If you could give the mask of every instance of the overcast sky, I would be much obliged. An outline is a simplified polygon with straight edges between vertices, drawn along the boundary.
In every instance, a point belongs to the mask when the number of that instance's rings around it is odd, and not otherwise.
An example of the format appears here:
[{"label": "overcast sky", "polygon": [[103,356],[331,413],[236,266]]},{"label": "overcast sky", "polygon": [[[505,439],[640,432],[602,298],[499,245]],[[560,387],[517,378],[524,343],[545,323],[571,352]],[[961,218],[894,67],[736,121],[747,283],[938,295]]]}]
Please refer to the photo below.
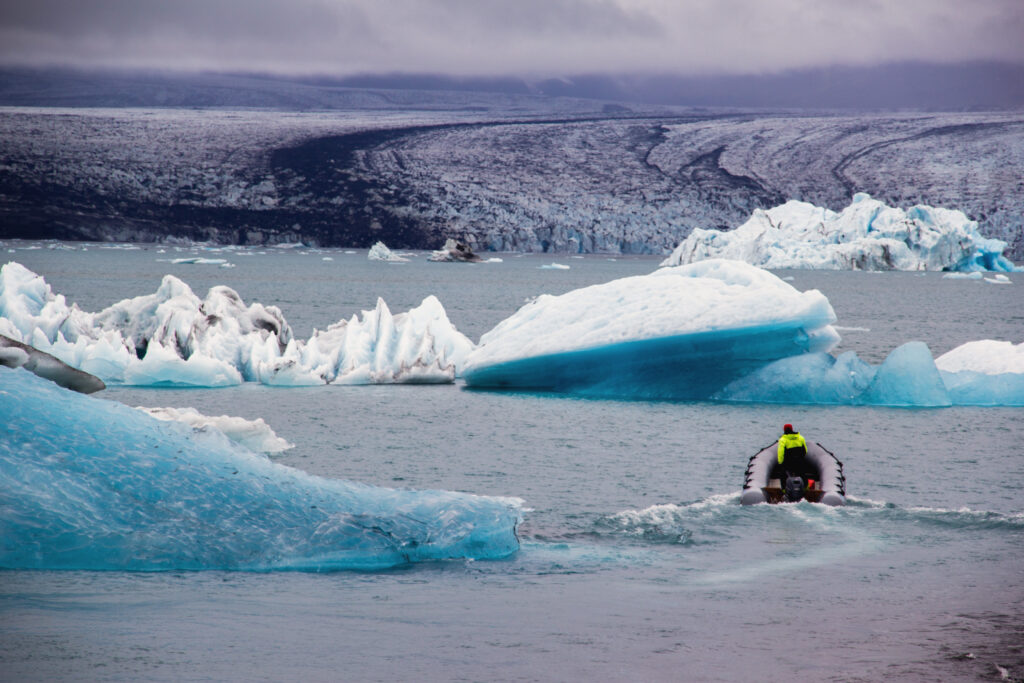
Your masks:
[{"label": "overcast sky", "polygon": [[399,72],[477,75],[554,76],[563,74],[648,72],[688,74],[757,73],[830,65],[866,65],[909,60],[948,62],[979,60],[1024,62],[1024,0],[57,0],[0,0],[0,63],[14,64],[201,69],[335,75]]}]

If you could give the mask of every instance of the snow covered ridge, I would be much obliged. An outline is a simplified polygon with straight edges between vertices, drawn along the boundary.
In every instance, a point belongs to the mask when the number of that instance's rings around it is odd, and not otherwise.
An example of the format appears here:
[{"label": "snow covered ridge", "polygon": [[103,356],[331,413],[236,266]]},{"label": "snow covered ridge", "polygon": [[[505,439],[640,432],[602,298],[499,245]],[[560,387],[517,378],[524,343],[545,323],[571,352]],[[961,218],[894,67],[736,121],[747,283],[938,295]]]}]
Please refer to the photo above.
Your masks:
[{"label": "snow covered ridge", "polygon": [[1007,243],[1000,240],[984,238],[979,234],[977,222],[969,220],[962,211],[918,205],[906,210],[888,206],[864,193],[857,193],[850,205],[838,213],[804,202],[794,200],[768,210],[755,210],[748,221],[732,231],[695,229],[661,265],[672,266],[696,262],[709,258],[729,258],[772,269],[796,268],[837,270],[970,271],[1014,271],[1014,265],[1002,255]]},{"label": "snow covered ridge", "polygon": [[184,425],[158,420],[119,403],[85,396],[59,387],[24,370],[0,367],[0,411],[6,428],[0,431],[0,500],[0,567],[26,569],[82,569],[136,571],[198,570],[298,571],[375,570],[417,562],[460,558],[489,559],[509,556],[520,548],[515,529],[522,519],[522,500],[443,491],[396,490],[315,476],[280,464],[223,439],[203,437]]},{"label": "snow covered ridge", "polygon": [[451,383],[474,344],[453,327],[438,299],[429,295],[418,308],[394,316],[380,299],[375,309],[314,332],[309,341],[296,340],[279,308],[255,303],[247,307],[235,291],[222,285],[211,289],[205,299],[199,299],[183,281],[167,274],[156,293],[121,301],[98,313],[84,312],[53,293],[43,278],[13,261],[0,268],[0,334],[30,345],[107,382],[134,385],[231,386],[248,380],[277,385],[400,383]]},{"label": "snow covered ridge", "polygon": [[540,296],[482,337],[480,345],[469,357],[463,374],[469,386],[531,388],[597,395],[661,398],[707,398],[718,388],[774,360],[801,353],[828,351],[838,343],[840,337],[830,325],[837,319],[826,297],[816,290],[801,292],[767,271],[740,262],[715,259],[575,290],[559,296]]}]

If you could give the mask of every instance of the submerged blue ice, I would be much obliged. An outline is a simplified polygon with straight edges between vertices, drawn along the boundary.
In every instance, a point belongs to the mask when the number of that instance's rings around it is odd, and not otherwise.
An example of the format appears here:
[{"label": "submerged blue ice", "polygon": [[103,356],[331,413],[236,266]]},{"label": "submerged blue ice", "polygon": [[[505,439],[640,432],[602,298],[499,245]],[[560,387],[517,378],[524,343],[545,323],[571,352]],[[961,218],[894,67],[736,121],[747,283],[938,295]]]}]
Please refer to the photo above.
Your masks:
[{"label": "submerged blue ice", "polygon": [[770,364],[726,386],[713,397],[718,400],[743,402],[851,405],[875,405],[909,407],[944,407],[954,405],[1024,406],[1024,373],[985,374],[976,372],[949,372],[938,369],[926,344],[922,342],[909,342],[892,351],[883,363],[876,367],[864,362],[851,351],[835,357],[825,352],[789,357]]},{"label": "submerged blue ice", "polygon": [[23,370],[0,369],[0,568],[157,570],[186,569],[293,570],[380,569],[413,562],[453,558],[491,559],[507,556],[519,549],[516,528],[521,518],[520,500],[451,492],[394,490],[317,477],[270,461],[226,441],[197,440],[187,426],[158,420],[127,406],[70,392]]},{"label": "submerged blue ice", "polygon": [[530,390],[564,392],[593,397],[621,397],[635,399],[699,400],[708,398],[730,382],[744,376],[781,357],[808,351],[815,343],[798,324],[774,324],[735,330],[719,330],[630,341],[591,348],[524,358],[469,370],[466,374],[467,385],[485,388],[525,388]]}]

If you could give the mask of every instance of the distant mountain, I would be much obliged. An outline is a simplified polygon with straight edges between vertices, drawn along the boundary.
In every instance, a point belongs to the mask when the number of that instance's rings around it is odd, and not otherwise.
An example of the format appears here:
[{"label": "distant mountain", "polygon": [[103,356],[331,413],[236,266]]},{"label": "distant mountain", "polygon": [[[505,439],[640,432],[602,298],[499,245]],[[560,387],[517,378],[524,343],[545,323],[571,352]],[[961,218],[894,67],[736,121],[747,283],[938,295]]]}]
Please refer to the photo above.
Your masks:
[{"label": "distant mountain", "polygon": [[513,106],[556,97],[640,105],[867,110],[894,109],[957,111],[1024,108],[1024,65],[987,62],[944,64],[904,62],[862,67],[841,66],[787,71],[773,74],[684,76],[667,74],[580,74],[544,79],[508,77],[459,77],[436,74],[369,74],[339,77],[321,76],[299,77],[281,75],[110,71],[80,71],[72,69],[0,69],[0,106],[202,107],[256,107],[294,110],[450,106],[459,100],[451,95],[461,92],[463,99]]}]

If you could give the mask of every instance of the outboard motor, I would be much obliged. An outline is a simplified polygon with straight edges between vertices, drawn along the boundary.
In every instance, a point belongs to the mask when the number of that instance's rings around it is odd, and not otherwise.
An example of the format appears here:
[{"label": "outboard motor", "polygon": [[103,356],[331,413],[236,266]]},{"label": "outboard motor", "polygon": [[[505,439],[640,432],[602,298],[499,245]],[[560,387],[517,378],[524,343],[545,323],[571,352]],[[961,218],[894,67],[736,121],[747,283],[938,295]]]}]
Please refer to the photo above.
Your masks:
[{"label": "outboard motor", "polygon": [[785,487],[785,497],[788,502],[797,502],[803,499],[804,495],[804,482],[802,478],[798,476],[790,476],[786,478]]}]

